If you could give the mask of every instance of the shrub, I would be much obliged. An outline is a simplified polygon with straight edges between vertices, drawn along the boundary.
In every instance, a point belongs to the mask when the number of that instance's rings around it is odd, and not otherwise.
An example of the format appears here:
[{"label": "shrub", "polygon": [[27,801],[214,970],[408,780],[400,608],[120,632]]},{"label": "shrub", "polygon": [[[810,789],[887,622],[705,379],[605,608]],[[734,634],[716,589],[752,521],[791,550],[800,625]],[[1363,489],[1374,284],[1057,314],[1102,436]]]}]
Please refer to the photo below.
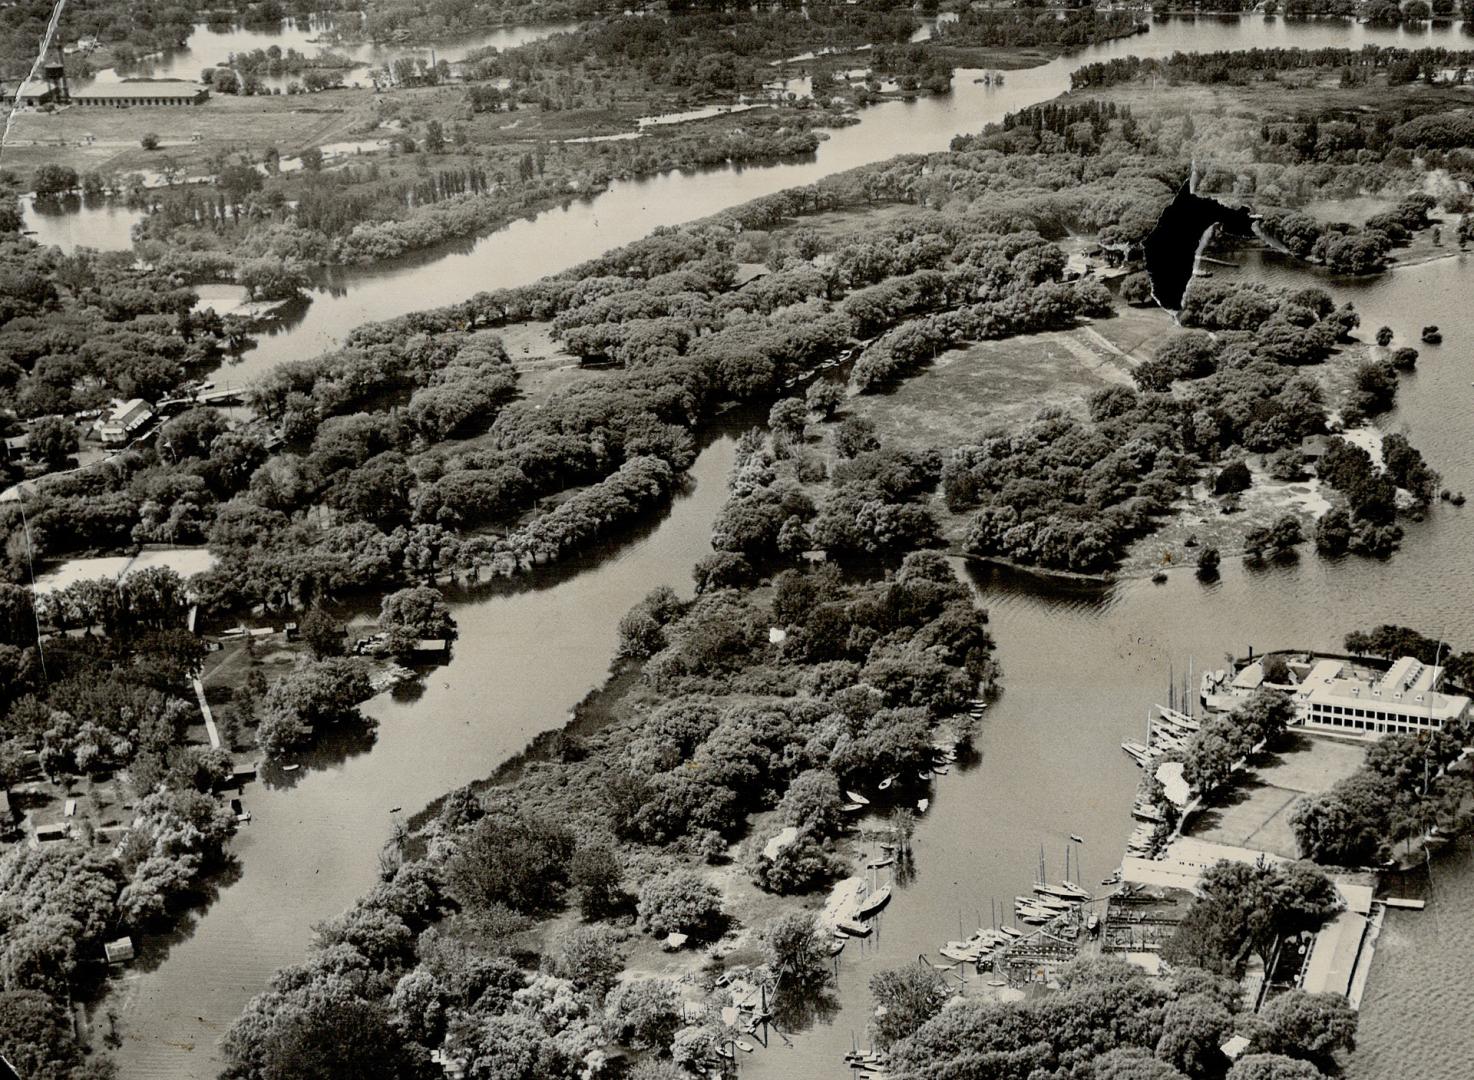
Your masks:
[{"label": "shrub", "polygon": [[658,938],[673,932],[681,932],[697,938],[716,936],[724,921],[719,890],[692,871],[678,870],[665,876],[649,879],[640,890],[637,905],[638,923],[641,930]]}]

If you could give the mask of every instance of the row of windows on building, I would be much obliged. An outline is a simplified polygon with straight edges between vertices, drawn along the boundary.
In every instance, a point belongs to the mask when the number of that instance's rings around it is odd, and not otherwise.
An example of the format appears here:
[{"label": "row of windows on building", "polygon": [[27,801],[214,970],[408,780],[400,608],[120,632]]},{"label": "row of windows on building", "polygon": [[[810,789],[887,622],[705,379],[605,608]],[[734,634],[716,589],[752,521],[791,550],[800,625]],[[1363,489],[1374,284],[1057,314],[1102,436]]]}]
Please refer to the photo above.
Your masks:
[{"label": "row of windows on building", "polygon": [[1324,725],[1382,732],[1413,727],[1436,728],[1440,726],[1437,721],[1426,713],[1405,713],[1345,706],[1335,706],[1312,703],[1312,721]]}]

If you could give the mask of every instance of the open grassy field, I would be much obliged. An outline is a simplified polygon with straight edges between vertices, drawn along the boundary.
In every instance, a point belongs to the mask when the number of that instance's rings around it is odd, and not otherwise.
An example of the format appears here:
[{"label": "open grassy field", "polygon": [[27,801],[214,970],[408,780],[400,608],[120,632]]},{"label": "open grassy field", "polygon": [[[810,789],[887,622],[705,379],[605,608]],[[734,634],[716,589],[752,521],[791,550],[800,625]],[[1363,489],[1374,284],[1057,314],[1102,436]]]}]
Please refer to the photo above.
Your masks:
[{"label": "open grassy field", "polygon": [[851,398],[846,409],[873,420],[883,440],[906,446],[950,448],[970,444],[987,435],[1028,420],[1048,405],[1062,407],[1083,414],[1085,399],[1094,391],[1109,385],[1131,385],[1129,357],[1107,334],[1107,324],[1123,323],[1109,328],[1118,340],[1130,340],[1133,332],[1123,324],[1132,323],[1143,336],[1150,325],[1168,322],[1163,313],[1131,308],[1118,319],[1104,320],[1070,330],[981,343],[941,354],[933,364],[887,392]]},{"label": "open grassy field", "polygon": [[[47,113],[31,110],[18,111],[7,148],[7,166],[24,175],[43,163],[69,166],[81,172],[93,169],[118,172],[158,170],[160,159],[168,156],[187,171],[201,171],[215,156],[243,154],[252,161],[261,161],[270,147],[287,157],[309,147],[360,137],[378,122],[372,91],[347,89],[306,96],[250,96],[213,95],[205,104],[189,107],[134,107],[118,109],[70,107]],[[141,138],[148,132],[160,136],[161,147],[153,152],[142,150]]]}]

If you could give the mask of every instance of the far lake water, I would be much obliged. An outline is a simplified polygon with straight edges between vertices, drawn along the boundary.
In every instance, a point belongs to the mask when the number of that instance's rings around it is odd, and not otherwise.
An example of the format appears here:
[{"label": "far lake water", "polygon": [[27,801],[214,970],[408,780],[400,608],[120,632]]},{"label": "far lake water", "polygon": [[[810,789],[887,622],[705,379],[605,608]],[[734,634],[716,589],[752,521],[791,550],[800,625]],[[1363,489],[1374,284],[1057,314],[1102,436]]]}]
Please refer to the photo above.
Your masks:
[{"label": "far lake water", "polygon": [[[979,736],[980,764],[940,779],[916,837],[919,877],[890,903],[874,940],[843,953],[836,1017],[809,1033],[743,1058],[747,1075],[776,1078],[845,1075],[839,1058],[869,1018],[868,976],[911,961],[988,915],[989,899],[1007,900],[1031,881],[1041,845],[1055,870],[1070,832],[1084,836],[1081,879],[1098,880],[1119,862],[1138,773],[1116,747],[1142,730],[1148,707],[1165,696],[1168,666],[1223,665],[1225,654],[1287,646],[1334,648],[1348,629],[1399,621],[1474,647],[1474,552],[1465,511],[1438,506],[1425,525],[1410,525],[1402,550],[1389,561],[1300,559],[1251,570],[1234,563],[1210,586],[1179,570],[1160,587],[1142,579],[1091,587],[978,568],[971,575],[999,642],[1004,687]],[[452,662],[415,686],[369,703],[381,726],[373,749],[321,747],[294,773],[271,772],[245,792],[254,819],[231,845],[242,873],[170,940],[145,942],[143,958],[106,1004],[120,1010],[125,1043],[119,1054],[123,1077],[206,1078],[219,1066],[214,1041],[277,967],[301,960],[314,923],[345,908],[374,881],[393,805],[410,815],[443,792],[491,772],[537,733],[562,725],[571,706],[604,676],[622,612],[657,584],[689,592],[689,567],[708,550],[710,525],[723,500],[734,445],[729,431],[701,451],[688,490],[661,520],[580,561],[455,599],[461,633]],[[268,338],[225,376],[237,380],[322,350],[360,322],[463,299],[479,289],[526,282],[648,233],[764,194],[897,153],[943,150],[951,137],[1065,90],[1071,68],[1104,56],[1259,46],[1462,41],[1445,28],[1412,34],[1330,22],[1295,24],[1257,18],[1155,24],[1150,34],[1007,75],[1005,86],[978,86],[960,71],[952,95],[867,109],[862,125],[837,131],[811,162],[671,175],[633,183],[485,236],[378,267],[337,273],[297,323]],[[1474,879],[1462,854],[1436,868],[1430,912],[1393,913],[1365,1002],[1354,1080],[1410,1075],[1453,1080],[1474,1055],[1474,990],[1461,976],[1474,965],[1474,924],[1464,916]],[[1451,487],[1474,493],[1470,354],[1455,332],[1474,278],[1461,257],[1361,282],[1329,281],[1338,299],[1352,299],[1363,314],[1363,335],[1388,322],[1406,337],[1428,322],[1444,325],[1449,344],[1424,348],[1418,373],[1402,378],[1399,409],[1380,422],[1384,430],[1406,430]],[[1243,271],[1279,283],[1320,277],[1255,255]]]},{"label": "far lake water", "polygon": [[[493,28],[433,43],[412,45],[388,43],[335,44],[325,37],[334,21],[306,23],[287,19],[277,28],[198,24],[185,47],[143,59],[122,69],[104,69],[96,74],[96,82],[111,82],[138,78],[199,80],[205,68],[225,65],[231,55],[278,47],[285,54],[290,48],[310,58],[328,50],[365,65],[344,73],[345,83],[369,85],[368,72],[407,56],[456,63],[475,50],[491,46],[504,51],[580,26],[578,21]],[[289,81],[300,80],[300,75],[265,78],[266,85],[284,88]],[[345,26],[352,15],[344,15],[336,24]]]}]

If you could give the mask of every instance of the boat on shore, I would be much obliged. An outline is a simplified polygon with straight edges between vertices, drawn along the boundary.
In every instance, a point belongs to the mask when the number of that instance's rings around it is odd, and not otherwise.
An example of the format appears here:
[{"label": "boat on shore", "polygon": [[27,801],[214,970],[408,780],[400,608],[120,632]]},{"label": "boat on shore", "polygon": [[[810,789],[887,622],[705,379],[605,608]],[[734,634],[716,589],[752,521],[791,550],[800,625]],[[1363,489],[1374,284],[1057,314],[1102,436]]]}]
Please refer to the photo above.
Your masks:
[{"label": "boat on shore", "polygon": [[871,932],[871,927],[865,923],[852,919],[841,919],[836,924],[837,929],[852,937],[867,937]]}]

